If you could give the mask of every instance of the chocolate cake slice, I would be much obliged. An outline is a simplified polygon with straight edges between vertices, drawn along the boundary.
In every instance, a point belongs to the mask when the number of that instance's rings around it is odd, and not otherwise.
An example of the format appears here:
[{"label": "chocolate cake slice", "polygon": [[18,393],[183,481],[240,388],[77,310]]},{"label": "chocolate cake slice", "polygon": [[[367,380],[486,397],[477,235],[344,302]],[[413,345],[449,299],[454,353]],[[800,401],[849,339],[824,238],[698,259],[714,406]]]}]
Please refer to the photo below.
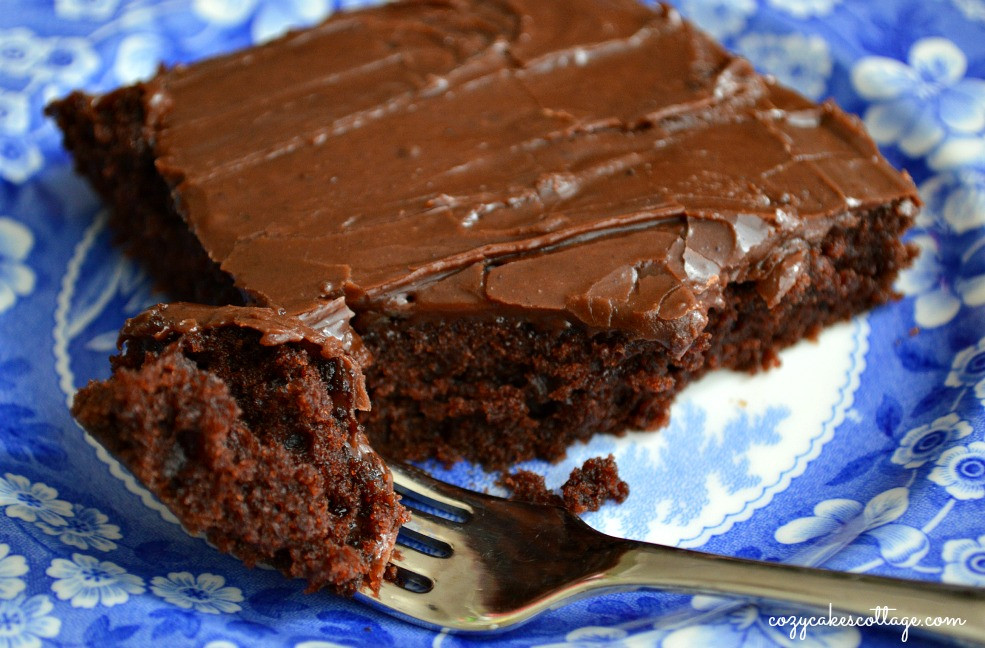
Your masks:
[{"label": "chocolate cake slice", "polygon": [[222,551],[233,553],[250,566],[263,562],[277,567],[288,576],[307,579],[310,591],[325,587],[347,595],[364,586],[377,591],[400,526],[408,517],[395,496],[388,468],[369,446],[354,413],[369,406],[361,371],[336,340],[268,309],[245,307],[206,307],[180,303],[157,306],[128,321],[120,335],[121,354],[113,359],[113,377],[101,382],[94,381],[77,393],[72,410],[79,422],[167,506],[190,532],[203,534]]},{"label": "chocolate cake slice", "polygon": [[101,96],[77,93],[50,106],[80,169],[113,207],[112,223],[127,247],[178,297],[279,308],[315,329],[360,338],[374,361],[365,370],[373,408],[362,417],[375,448],[401,458],[470,458],[495,467],[536,456],[557,459],[571,442],[599,433],[661,426],[674,396],[693,379],[718,366],[751,371],[775,364],[779,349],[893,297],[891,283],[913,254],[900,240],[920,204],[912,182],[883,159],[859,122],[831,103],[816,105],[762,76],[664,6],[651,8],[633,0],[410,0],[334,16],[321,25],[239,53],[165,70],[148,81]]}]

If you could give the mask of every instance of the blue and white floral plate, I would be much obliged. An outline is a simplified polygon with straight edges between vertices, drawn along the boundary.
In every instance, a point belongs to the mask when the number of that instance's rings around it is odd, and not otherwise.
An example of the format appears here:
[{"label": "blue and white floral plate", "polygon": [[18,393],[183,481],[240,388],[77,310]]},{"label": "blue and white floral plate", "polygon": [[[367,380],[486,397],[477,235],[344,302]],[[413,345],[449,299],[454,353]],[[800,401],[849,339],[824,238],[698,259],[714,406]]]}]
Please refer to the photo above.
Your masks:
[{"label": "blue and white floral plate", "polygon": [[[763,69],[815,99],[830,96],[861,116],[890,159],[915,177],[927,205],[911,238],[923,252],[898,284],[906,299],[831,330],[783,354],[783,368],[757,377],[717,374],[690,389],[676,404],[671,425],[661,433],[598,438],[558,465],[532,464],[554,486],[587,457],[613,452],[632,491],[626,503],[586,516],[587,522],[610,533],[733,555],[985,587],[985,149],[985,0],[680,0],[681,11]],[[0,648],[55,646],[282,646],[313,648],[341,645],[470,645],[490,641],[424,631],[327,594],[304,595],[302,584],[268,570],[249,570],[182,531],[171,515],[78,428],[67,412],[72,393],[90,378],[103,376],[122,320],[155,299],[141,270],[113,250],[97,200],[72,173],[57,132],[41,115],[44,103],[75,88],[107,89],[151,74],[159,61],[187,61],[261,40],[359,2],[310,0],[5,0],[0,18],[0,583]],[[811,628],[803,640],[769,621],[785,610],[650,591],[590,599],[545,615],[494,640],[510,645],[817,646],[898,645],[902,628]],[[443,479],[494,492],[490,476],[470,464],[431,468]]]}]

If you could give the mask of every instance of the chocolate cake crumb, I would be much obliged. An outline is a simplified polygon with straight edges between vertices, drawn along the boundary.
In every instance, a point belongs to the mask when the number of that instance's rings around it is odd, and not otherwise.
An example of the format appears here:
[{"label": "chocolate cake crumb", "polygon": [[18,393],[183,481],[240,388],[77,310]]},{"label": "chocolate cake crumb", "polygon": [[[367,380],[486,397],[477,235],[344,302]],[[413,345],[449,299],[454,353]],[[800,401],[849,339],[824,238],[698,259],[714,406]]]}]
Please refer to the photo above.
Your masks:
[{"label": "chocolate cake crumb", "polygon": [[[398,569],[393,563],[388,563],[383,573],[382,580],[385,582],[396,583],[398,576]],[[392,554],[393,559],[399,558],[399,552],[395,549]]]},{"label": "chocolate cake crumb", "polygon": [[564,506],[564,501],[559,495],[547,489],[543,476],[528,470],[519,470],[512,474],[504,473],[496,483],[511,492],[509,499],[517,501],[546,505]]},{"label": "chocolate cake crumb", "polygon": [[612,500],[620,504],[629,496],[629,485],[619,477],[614,455],[610,454],[606,458],[598,457],[586,460],[581,468],[575,468],[561,489],[565,508],[576,514],[588,511],[597,511],[605,501]]},{"label": "chocolate cake crumb", "polygon": [[602,504],[610,500],[621,503],[629,496],[629,485],[619,478],[615,457],[611,454],[604,458],[598,457],[587,459],[580,468],[574,468],[565,484],[560,488],[560,495],[547,489],[543,476],[528,470],[519,470],[511,474],[504,474],[497,480],[497,484],[512,491],[508,499],[536,504],[562,506],[575,514],[599,510]]}]

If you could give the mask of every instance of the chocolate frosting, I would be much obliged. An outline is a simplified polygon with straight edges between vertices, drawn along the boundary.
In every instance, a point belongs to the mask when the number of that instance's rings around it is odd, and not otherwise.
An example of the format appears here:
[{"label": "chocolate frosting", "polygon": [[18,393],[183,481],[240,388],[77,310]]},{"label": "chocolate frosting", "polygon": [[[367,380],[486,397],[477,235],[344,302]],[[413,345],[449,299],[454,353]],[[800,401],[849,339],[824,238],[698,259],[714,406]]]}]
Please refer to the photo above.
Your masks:
[{"label": "chocolate frosting", "polygon": [[767,304],[776,304],[805,269],[806,250],[835,225],[851,225],[861,212],[892,202],[915,208],[918,199],[911,180],[888,165],[856,120],[829,103],[817,106],[757,74],[747,62],[729,54],[666,7],[648,8],[634,0],[418,0],[336,15],[318,27],[240,53],[165,71],[144,85],[149,137],[180,212],[210,255],[256,303],[283,309],[317,328],[341,330],[349,312],[403,316],[515,315],[534,320],[618,330],[664,343],[675,356],[683,353],[702,330],[729,282],[753,281]]}]

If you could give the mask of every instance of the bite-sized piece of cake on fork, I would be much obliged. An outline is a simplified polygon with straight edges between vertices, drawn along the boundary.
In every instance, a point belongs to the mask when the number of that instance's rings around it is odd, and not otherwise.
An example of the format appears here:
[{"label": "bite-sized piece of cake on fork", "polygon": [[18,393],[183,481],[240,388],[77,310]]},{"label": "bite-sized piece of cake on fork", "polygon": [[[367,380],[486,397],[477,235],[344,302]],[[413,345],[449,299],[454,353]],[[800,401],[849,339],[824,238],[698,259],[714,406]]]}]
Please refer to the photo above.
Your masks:
[{"label": "bite-sized piece of cake on fork", "polygon": [[307,579],[310,591],[324,587],[347,595],[364,586],[376,591],[385,571],[400,526],[408,517],[394,493],[389,469],[368,444],[354,414],[369,405],[360,368],[335,339],[268,309],[245,307],[207,307],[180,303],[155,307],[128,321],[121,334],[121,354],[114,358],[111,378],[92,382],[75,395],[72,411],[80,423],[166,505],[190,532],[203,534],[220,549],[234,554],[248,564],[263,563],[277,567],[287,575]]}]

